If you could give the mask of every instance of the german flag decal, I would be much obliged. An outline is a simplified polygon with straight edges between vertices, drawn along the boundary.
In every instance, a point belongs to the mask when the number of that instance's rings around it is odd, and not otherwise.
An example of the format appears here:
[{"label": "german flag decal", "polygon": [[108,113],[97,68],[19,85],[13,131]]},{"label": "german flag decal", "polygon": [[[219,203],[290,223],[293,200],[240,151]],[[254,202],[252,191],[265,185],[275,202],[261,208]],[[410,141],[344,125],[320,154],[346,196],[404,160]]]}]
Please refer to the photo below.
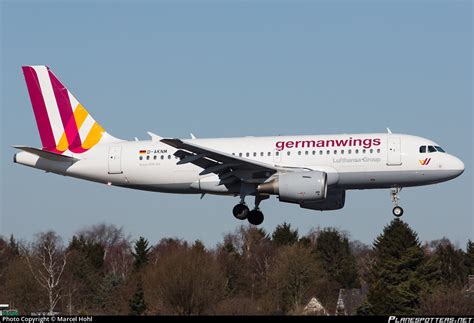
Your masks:
[{"label": "german flag decal", "polygon": [[146,150],[141,150],[140,149],[139,154],[146,154]]}]

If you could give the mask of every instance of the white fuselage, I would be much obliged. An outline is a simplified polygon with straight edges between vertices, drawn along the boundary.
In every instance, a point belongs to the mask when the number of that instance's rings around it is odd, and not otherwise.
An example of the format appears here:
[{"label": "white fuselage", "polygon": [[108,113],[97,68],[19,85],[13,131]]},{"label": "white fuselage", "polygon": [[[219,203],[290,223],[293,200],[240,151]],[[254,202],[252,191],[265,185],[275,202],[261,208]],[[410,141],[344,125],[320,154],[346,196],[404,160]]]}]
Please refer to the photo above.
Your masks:
[{"label": "white fuselage", "polygon": [[[362,189],[419,186],[441,182],[457,177],[464,171],[464,165],[457,157],[439,151],[420,153],[420,146],[438,146],[433,142],[424,138],[408,135],[384,133],[378,134],[350,134],[315,136],[250,137],[188,140],[194,144],[284,169],[299,168],[322,171],[328,173],[328,186],[339,189]],[[89,151],[76,157],[81,160],[72,163],[48,160],[27,152],[20,152],[15,155],[15,162],[51,172],[112,185],[159,192],[184,193],[239,194],[236,190],[225,185],[219,185],[219,177],[215,174],[200,175],[203,169],[190,163],[178,165],[179,159],[174,156],[176,149],[158,140],[148,141],[123,141],[110,144],[99,144]]]}]

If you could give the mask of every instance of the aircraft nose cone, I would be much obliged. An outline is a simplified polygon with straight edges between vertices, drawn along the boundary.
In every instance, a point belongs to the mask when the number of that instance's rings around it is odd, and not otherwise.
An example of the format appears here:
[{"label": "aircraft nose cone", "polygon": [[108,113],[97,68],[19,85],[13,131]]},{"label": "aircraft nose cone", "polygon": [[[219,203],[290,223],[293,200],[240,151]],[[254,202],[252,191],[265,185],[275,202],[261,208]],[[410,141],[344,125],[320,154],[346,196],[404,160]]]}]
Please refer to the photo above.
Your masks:
[{"label": "aircraft nose cone", "polygon": [[457,176],[461,175],[464,171],[465,170],[465,166],[463,162],[458,158],[453,156],[453,159],[452,163],[453,169],[456,173],[456,177]]}]

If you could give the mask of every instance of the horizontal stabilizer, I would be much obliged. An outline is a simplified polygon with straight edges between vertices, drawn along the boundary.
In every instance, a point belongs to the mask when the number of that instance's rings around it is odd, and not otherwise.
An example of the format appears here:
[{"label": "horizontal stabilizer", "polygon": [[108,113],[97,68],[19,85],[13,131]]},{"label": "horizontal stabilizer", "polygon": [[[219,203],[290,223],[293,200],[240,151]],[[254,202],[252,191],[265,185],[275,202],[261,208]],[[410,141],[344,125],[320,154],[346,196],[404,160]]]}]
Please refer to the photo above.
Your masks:
[{"label": "horizontal stabilizer", "polygon": [[74,162],[79,160],[76,158],[55,153],[43,150],[36,148],[24,146],[11,146],[14,148],[25,151],[43,158],[46,159],[54,161],[67,162]]}]

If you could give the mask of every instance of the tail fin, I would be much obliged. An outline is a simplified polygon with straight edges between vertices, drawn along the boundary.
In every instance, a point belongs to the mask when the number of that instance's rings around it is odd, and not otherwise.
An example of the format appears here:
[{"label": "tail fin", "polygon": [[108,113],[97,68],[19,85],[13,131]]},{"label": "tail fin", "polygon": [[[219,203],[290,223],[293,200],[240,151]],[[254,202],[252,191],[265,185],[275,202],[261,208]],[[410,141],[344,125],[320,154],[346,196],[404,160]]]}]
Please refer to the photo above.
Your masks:
[{"label": "tail fin", "polygon": [[56,153],[61,154],[67,151],[74,153],[82,153],[87,151],[99,143],[119,140],[107,134],[105,130],[99,125],[71,93],[56,77],[47,66],[23,66],[22,68],[29,93],[43,148],[45,150]]}]

